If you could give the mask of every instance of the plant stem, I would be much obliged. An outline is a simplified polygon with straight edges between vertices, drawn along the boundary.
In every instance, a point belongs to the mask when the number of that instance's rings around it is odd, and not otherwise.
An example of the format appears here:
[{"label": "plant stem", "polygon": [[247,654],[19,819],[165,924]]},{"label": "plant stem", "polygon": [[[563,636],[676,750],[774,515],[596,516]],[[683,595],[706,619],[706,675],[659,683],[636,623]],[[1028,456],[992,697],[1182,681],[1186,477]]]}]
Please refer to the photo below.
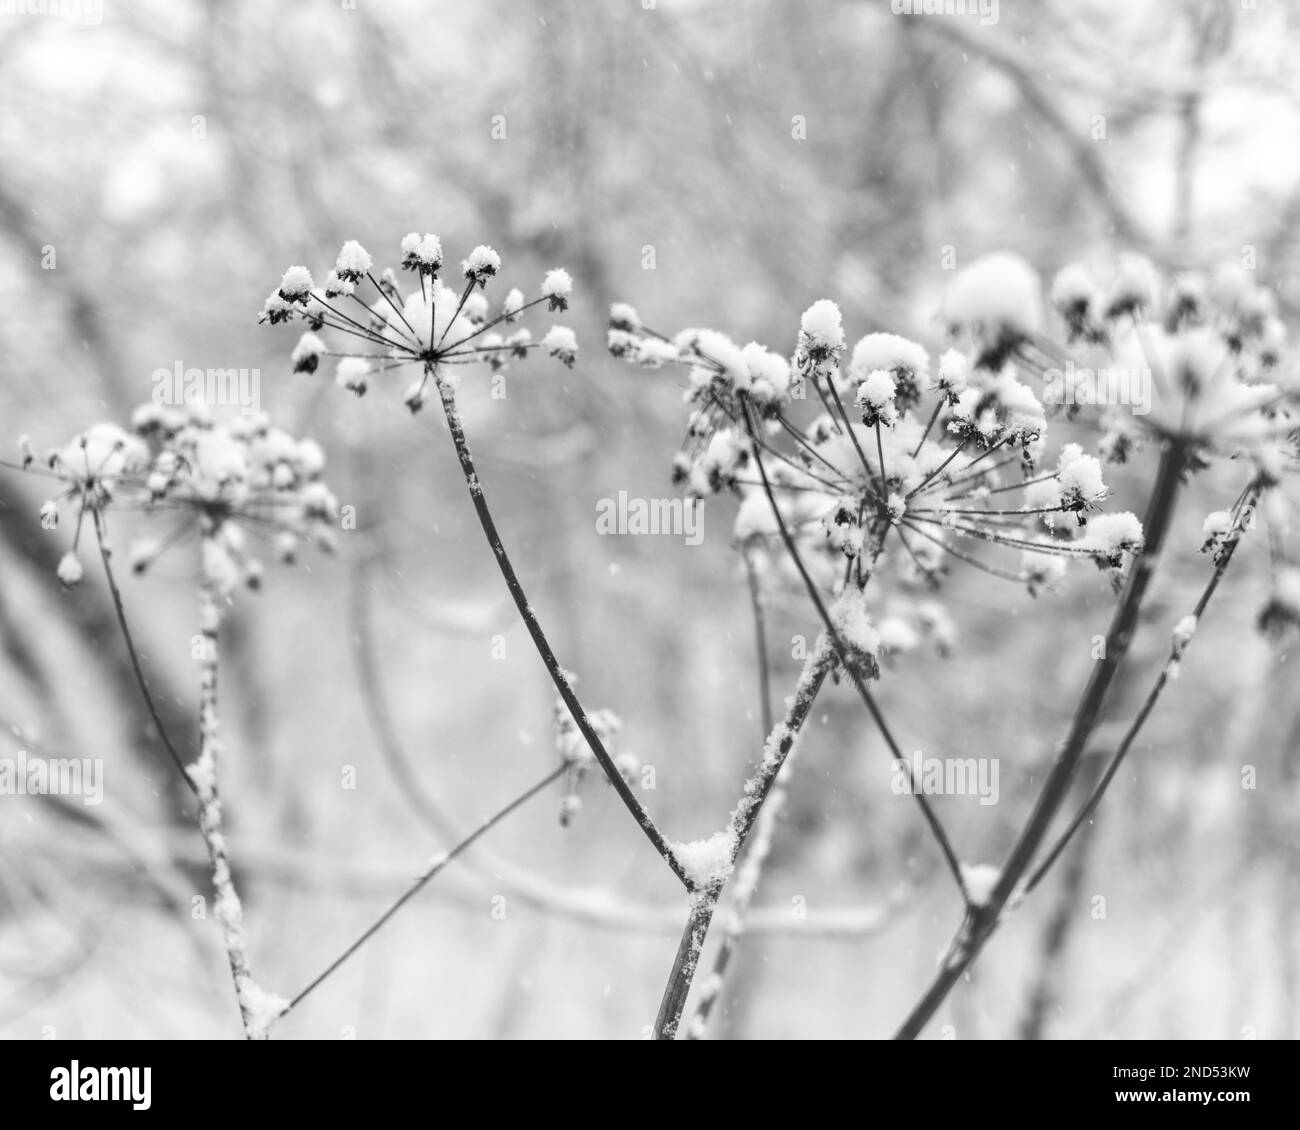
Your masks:
[{"label": "plant stem", "polygon": [[1163,447],[1144,522],[1144,547],[1132,564],[1128,579],[1108,630],[1102,659],[1094,666],[1046,782],[986,904],[969,906],[938,974],[899,1028],[896,1039],[912,1039],[919,1035],[996,928],[1001,913],[1033,859],[1066,796],[1086,744],[1098,723],[1102,706],[1117,671],[1126,656],[1159,555],[1174,512],[1184,460],[1184,447],[1174,439]]},{"label": "plant stem", "polygon": [[511,596],[556,689],[611,785],[653,846],[686,888],[692,889],[691,881],[663,835],[622,776],[593,727],[566,674],[560,665],[522,587],[498,532],[476,471],[451,384],[436,368],[434,374],[451,436],[476,514]]},{"label": "plant stem", "polygon": [[[740,801],[730,817],[728,828],[733,843],[732,860],[737,858],[749,837],[831,668],[834,654],[823,634],[806,662],[783,720],[770,733],[759,767],[746,784]],[[719,897],[725,885],[725,878],[711,887],[693,894],[691,912],[665,988],[654,1030],[656,1039],[674,1039],[698,963],[699,954]]]},{"label": "plant stem", "polygon": [[771,694],[770,677],[766,629],[766,618],[761,589],[752,554],[748,548],[742,550],[754,626],[760,719],[764,741],[771,731],[774,723]]},{"label": "plant stem", "polygon": [[[1095,810],[1158,701],[1185,649],[1175,641],[1165,662],[1137,714],[1122,738],[1105,770],[1074,819],[1027,881],[1024,888],[1026,895],[1034,890],[1050,870],[1071,840]],[[1241,538],[1239,531],[1223,548],[1207,586],[1195,605],[1192,615],[1198,623],[1229,565]],[[1256,495],[1251,491],[1243,505],[1248,508],[1253,506]]]},{"label": "plant stem", "polygon": [[269,1017],[258,1004],[266,997],[254,980],[249,962],[241,901],[235,888],[226,843],[218,785],[220,749],[218,701],[218,641],[221,612],[219,599],[210,582],[204,579],[200,591],[200,657],[199,757],[187,773],[196,788],[199,806],[199,827],[207,848],[213,877],[214,913],[222,930],[222,935],[246,1038],[250,1040],[266,1039]]},{"label": "plant stem", "polygon": [[566,766],[561,765],[484,821],[461,841],[441,856],[369,927],[337,958],[290,1001],[286,1013],[297,1006],[336,971],[390,920],[397,912],[450,863],[493,827],[560,777]]},{"label": "plant stem", "polygon": [[170,758],[188,787],[197,795],[197,789],[169,736],[145,680],[139,655],[126,617],[124,605],[111,564],[111,550],[109,546],[104,521],[97,509],[93,517],[97,543],[106,579],[117,620],[129,657],[136,682],[151,719]]},{"label": "plant stem", "polygon": [[372,621],[369,604],[369,562],[364,560],[356,566],[351,582],[350,623],[353,658],[359,681],[363,705],[378,741],[379,750],[398,785],[398,793],[421,820],[446,842],[455,842],[460,834],[454,822],[430,796],[413,767],[407,760],[386,700],[380,690],[380,677],[375,657]]},{"label": "plant stem", "polygon": [[[965,901],[969,901],[959,862],[950,840],[924,794],[912,779],[911,768],[870,692],[859,676],[835,625],[804,563],[777,503],[765,467],[757,454],[755,458],[765,494],[784,544],[824,625],[825,632],[836,654],[885,741],[895,761],[907,768],[911,792],[939,847],[949,871]],[[744,422],[751,439],[755,436],[752,422],[746,412]]]},{"label": "plant stem", "polygon": [[675,1038],[711,920],[717,904],[718,890],[712,890],[692,896],[691,912],[679,944],[654,1026],[654,1039],[659,1040],[671,1040]]}]

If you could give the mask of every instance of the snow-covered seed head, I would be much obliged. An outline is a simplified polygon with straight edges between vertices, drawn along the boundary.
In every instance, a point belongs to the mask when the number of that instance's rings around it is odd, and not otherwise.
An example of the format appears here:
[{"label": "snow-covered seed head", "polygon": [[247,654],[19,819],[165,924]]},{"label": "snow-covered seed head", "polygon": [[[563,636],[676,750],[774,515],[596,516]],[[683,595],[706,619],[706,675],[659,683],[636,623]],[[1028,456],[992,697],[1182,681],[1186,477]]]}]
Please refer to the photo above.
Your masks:
[{"label": "snow-covered seed head", "polygon": [[488,245],[478,245],[461,264],[463,277],[484,288],[488,280],[496,276],[501,266],[500,255]]},{"label": "snow-covered seed head", "polygon": [[1072,342],[1082,338],[1090,338],[1095,331],[1098,304],[1100,300],[1100,291],[1087,267],[1080,263],[1072,263],[1061,269],[1054,278],[1049,295],[1050,302],[1068,327],[1068,340]]},{"label": "snow-covered seed head", "polygon": [[274,325],[290,320],[294,314],[295,304],[285,299],[278,290],[269,295],[265,301],[258,319],[259,323],[266,323]]},{"label": "snow-covered seed head", "polygon": [[560,326],[552,326],[540,343],[541,347],[547,351],[549,355],[558,359],[567,367],[572,368],[575,363],[578,349],[576,336],[572,328]]},{"label": "snow-covered seed head", "polygon": [[331,299],[353,295],[356,289],[354,283],[340,277],[336,271],[332,271],[328,274],[323,290],[323,299]]},{"label": "snow-covered seed head", "polygon": [[525,304],[525,298],[522,291],[517,288],[512,288],[507,294],[502,304],[501,314],[506,324],[511,324],[516,321],[519,314]]},{"label": "snow-covered seed head", "polygon": [[1130,512],[1120,512],[1100,515],[1090,520],[1085,535],[1075,544],[1093,554],[1101,567],[1115,569],[1122,567],[1124,555],[1139,552],[1143,543],[1143,530],[1140,520]]},{"label": "snow-covered seed head", "polygon": [[1266,601],[1259,611],[1256,622],[1260,631],[1276,639],[1293,630],[1300,627],[1300,568],[1290,566],[1279,570],[1274,578],[1271,590]]},{"label": "snow-covered seed head", "polygon": [[129,558],[132,571],[138,575],[146,572],[160,554],[163,548],[162,543],[154,538],[141,538],[133,541],[129,547]]},{"label": "snow-covered seed head", "polygon": [[969,331],[977,344],[974,365],[998,370],[1019,344],[1037,333],[1042,325],[1042,301],[1040,281],[1036,271],[1021,257],[1007,252],[996,252],[977,259],[959,271],[949,287],[943,302],[943,315],[951,328]]},{"label": "snow-covered seed head", "polygon": [[1108,491],[1103,481],[1100,461],[1095,457],[1079,453],[1061,465],[1058,471],[1058,480],[1060,491],[1060,504],[1067,510],[1081,511],[1094,507],[1106,498]]},{"label": "snow-covered seed head", "polygon": [[291,354],[294,373],[313,373],[317,370],[321,356],[326,352],[325,343],[314,333],[308,332],[303,334]]},{"label": "snow-covered seed head", "polygon": [[352,284],[359,282],[371,270],[373,263],[371,257],[360,243],[354,240],[349,240],[343,244],[336,261],[335,272],[339,279]]},{"label": "snow-covered seed head", "polygon": [[967,388],[969,366],[965,355],[955,349],[949,349],[940,357],[938,375],[934,382],[935,388],[943,397],[948,406],[952,406]]},{"label": "snow-covered seed head", "polygon": [[276,293],[284,302],[305,306],[314,288],[314,283],[308,268],[301,266],[292,266],[285,271]]},{"label": "snow-covered seed head", "polygon": [[57,569],[57,577],[65,587],[70,588],[77,586],[83,578],[84,570],[79,559],[74,551],[69,551],[60,559]]},{"label": "snow-covered seed head", "polygon": [[416,414],[424,407],[426,400],[426,391],[427,381],[421,378],[413,382],[408,388],[403,400],[404,405],[412,415]]},{"label": "snow-covered seed head", "polygon": [[352,392],[359,397],[366,393],[371,370],[371,363],[365,359],[357,357],[345,357],[340,360],[336,372],[335,380],[339,386]]},{"label": "snow-covered seed head", "polygon": [[893,374],[885,369],[874,369],[866,375],[859,386],[856,397],[856,404],[862,410],[862,422],[870,427],[880,424],[891,428],[898,422],[899,412],[896,404],[897,384]]},{"label": "snow-covered seed head", "polygon": [[618,330],[633,334],[639,333],[642,328],[641,320],[637,311],[631,304],[618,302],[611,305],[609,315],[609,329]]},{"label": "snow-covered seed head", "polygon": [[430,278],[435,277],[443,262],[443,252],[441,243],[438,237],[431,233],[425,233],[422,237],[419,233],[413,232],[408,234],[402,239],[400,247],[402,257],[400,265],[404,270],[414,271],[422,276]]},{"label": "snow-covered seed head", "polygon": [[568,302],[573,286],[572,280],[568,272],[562,269],[553,269],[545,275],[541,290],[542,297],[548,300],[548,309],[552,311],[563,311],[568,309]]},{"label": "snow-covered seed head", "polygon": [[1145,316],[1158,310],[1161,285],[1159,273],[1148,258],[1136,254],[1124,254],[1118,257],[1115,274],[1108,289],[1103,306],[1103,317],[1112,319],[1127,315],[1135,317]]},{"label": "snow-covered seed head", "polygon": [[841,353],[846,346],[840,310],[836,303],[826,298],[813,303],[802,315],[800,345],[802,353],[810,360],[816,363],[824,362]]}]

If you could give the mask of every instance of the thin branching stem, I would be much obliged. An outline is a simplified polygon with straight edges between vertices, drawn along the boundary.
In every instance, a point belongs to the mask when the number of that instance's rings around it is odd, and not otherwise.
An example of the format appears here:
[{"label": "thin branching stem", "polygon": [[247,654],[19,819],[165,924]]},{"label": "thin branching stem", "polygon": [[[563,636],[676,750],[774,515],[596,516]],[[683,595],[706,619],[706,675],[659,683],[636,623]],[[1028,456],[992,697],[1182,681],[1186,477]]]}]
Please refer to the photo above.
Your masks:
[{"label": "thin branching stem", "polygon": [[1082,752],[1100,719],[1101,710],[1116,673],[1127,654],[1163,543],[1174,513],[1185,456],[1184,445],[1175,441],[1164,445],[1144,522],[1145,547],[1133,562],[1125,587],[1114,613],[1105,640],[1103,656],[1094,667],[1071,720],[1069,730],[1032,811],[1009,856],[987,901],[976,908],[969,905],[938,973],[895,1034],[898,1039],[916,1039],[996,929],[1002,910],[1017,890],[1067,794]]},{"label": "thin branching stem", "polygon": [[504,819],[559,778],[565,772],[565,765],[560,765],[493,815],[488,818],[452,848],[437,858],[401,896],[338,957],[291,1000],[286,1013],[294,1009],[348,960],[400,910],[449,864],[480,838]]},{"label": "thin branching stem", "polygon": [[[1082,826],[1093,814],[1147,720],[1180,661],[1187,644],[1174,640],[1168,656],[1137,714],[1121,739],[1104,771],[1076,816],[1025,883],[1025,894],[1032,892],[1047,874]],[[1230,563],[1242,536],[1238,530],[1236,535],[1227,541],[1219,555],[1212,574],[1191,614],[1198,624]],[[1253,504],[1253,492],[1246,506]]]},{"label": "thin branching stem", "polygon": [[[849,656],[840,634],[805,565],[777,503],[762,462],[756,459],[766,496],[784,544],[824,625],[825,630],[836,654],[885,741],[893,758],[906,768],[912,785],[909,789],[936,841],[947,866],[964,900],[968,900],[968,894],[958,858],[947,835],[922,790],[912,780],[911,767],[886,723],[874,697],[861,679]],[[746,426],[752,438],[753,426],[746,416]]]},{"label": "thin branching stem", "polygon": [[559,663],[521,584],[498,532],[477,473],[458,409],[452,384],[435,370],[434,375],[451,436],[476,514],[514,603],[558,693],[613,788],[655,849],[686,888],[691,889],[691,881],[663,835],[615,765],[572,687],[569,678]]}]

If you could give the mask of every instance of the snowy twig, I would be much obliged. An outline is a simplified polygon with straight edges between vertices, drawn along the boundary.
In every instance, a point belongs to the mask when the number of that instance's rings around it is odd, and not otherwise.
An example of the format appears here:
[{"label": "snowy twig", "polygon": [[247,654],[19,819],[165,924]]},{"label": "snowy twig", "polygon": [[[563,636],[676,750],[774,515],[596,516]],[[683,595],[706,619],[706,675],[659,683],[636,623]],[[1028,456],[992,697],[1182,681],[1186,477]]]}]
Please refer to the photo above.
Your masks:
[{"label": "snowy twig", "polygon": [[833,654],[825,636],[821,636],[808,658],[782,721],[770,733],[759,767],[745,785],[741,799],[731,816],[725,836],[730,846],[729,865],[713,882],[693,893],[691,911],[662,999],[654,1030],[656,1039],[671,1039],[675,1037],[698,963],[701,948],[729,871],[744,846],[832,666]]},{"label": "snowy twig", "polygon": [[[687,1038],[694,1039],[702,1037],[724,981],[735,948],[743,931],[745,916],[757,887],[775,830],[776,821],[784,802],[787,774],[779,776],[766,804],[760,810],[754,835],[736,882],[729,887],[720,943],[715,953],[711,973],[702,986],[693,1019],[687,1028]],[[770,734],[774,723],[770,690],[770,680],[766,638],[766,621],[762,594],[752,552],[747,546],[742,552],[755,630],[760,712],[764,736]],[[793,747],[785,762],[793,761]]]},{"label": "snowy twig", "polygon": [[265,991],[252,977],[247,951],[242,905],[234,885],[223,828],[222,810],[218,788],[218,766],[220,753],[218,699],[218,641],[222,598],[209,578],[205,577],[200,590],[200,674],[199,757],[187,771],[199,801],[199,826],[208,850],[215,894],[214,913],[220,925],[246,1037],[251,1040],[265,1039],[269,1025],[287,1010],[287,1002]]},{"label": "snowy twig", "polygon": [[452,439],[474,508],[512,598],[557,691],[608,780],[655,849],[687,889],[693,886],[685,870],[651,817],[635,796],[595,731],[565,672],[559,663],[522,587],[498,532],[477,474],[456,402],[452,382],[436,368],[433,372]]},{"label": "snowy twig", "polygon": [[1108,629],[1102,657],[1094,667],[1071,721],[1070,729],[1027,822],[988,897],[977,906],[969,905],[938,974],[899,1028],[896,1038],[912,1039],[918,1036],[995,930],[1003,908],[1013,896],[1066,797],[1084,748],[1099,721],[1101,709],[1115,674],[1127,654],[1141,608],[1175,508],[1186,452],[1183,443],[1175,439],[1165,442],[1144,521],[1145,541],[1142,551],[1134,560],[1123,592]]}]

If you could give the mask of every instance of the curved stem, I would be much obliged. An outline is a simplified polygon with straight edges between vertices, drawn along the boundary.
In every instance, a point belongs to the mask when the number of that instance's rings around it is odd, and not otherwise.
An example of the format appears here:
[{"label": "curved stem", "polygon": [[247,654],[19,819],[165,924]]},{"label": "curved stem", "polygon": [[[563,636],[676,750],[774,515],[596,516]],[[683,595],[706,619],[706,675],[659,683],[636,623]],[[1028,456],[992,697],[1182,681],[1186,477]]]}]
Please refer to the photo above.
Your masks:
[{"label": "curved stem", "polygon": [[1081,755],[1099,720],[1101,709],[1116,673],[1127,654],[1148,587],[1175,508],[1184,457],[1183,445],[1172,441],[1163,448],[1144,522],[1145,545],[1133,564],[1106,636],[1103,657],[1093,668],[1047,780],[986,904],[970,907],[952,941],[940,971],[899,1028],[897,1039],[913,1039],[921,1032],[995,930],[1002,911],[1030,865],[1068,791]]},{"label": "curved stem", "polygon": [[430,796],[405,755],[386,699],[382,693],[375,655],[368,591],[369,562],[361,561],[353,573],[350,608],[352,652],[360,686],[362,702],[378,741],[379,750],[398,785],[398,792],[423,823],[448,842],[455,842],[461,835],[455,823]]},{"label": "curved stem", "polygon": [[558,661],[523,589],[498,532],[476,471],[451,384],[435,369],[433,373],[457,456],[479,521],[511,596],[558,693],[613,788],[655,849],[686,888],[692,890],[692,883],[661,832],[622,776],[592,725],[565,672]]}]

